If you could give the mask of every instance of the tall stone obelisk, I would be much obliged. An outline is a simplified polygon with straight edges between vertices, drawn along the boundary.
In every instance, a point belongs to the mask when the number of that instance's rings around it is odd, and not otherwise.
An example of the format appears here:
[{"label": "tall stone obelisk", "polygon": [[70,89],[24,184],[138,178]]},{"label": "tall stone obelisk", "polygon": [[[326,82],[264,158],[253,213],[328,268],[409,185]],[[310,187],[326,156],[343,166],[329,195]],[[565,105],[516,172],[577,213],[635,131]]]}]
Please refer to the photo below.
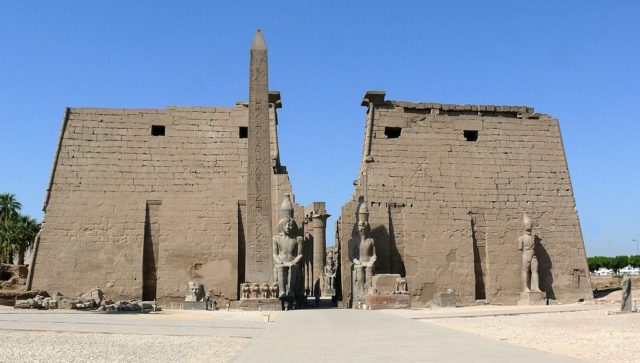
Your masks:
[{"label": "tall stone obelisk", "polygon": [[250,53],[249,110],[248,139],[248,171],[247,200],[248,232],[246,244],[245,282],[267,282],[273,273],[272,248],[272,219],[271,186],[272,167],[271,163],[270,146],[267,48],[260,29],[258,30],[252,42]]}]

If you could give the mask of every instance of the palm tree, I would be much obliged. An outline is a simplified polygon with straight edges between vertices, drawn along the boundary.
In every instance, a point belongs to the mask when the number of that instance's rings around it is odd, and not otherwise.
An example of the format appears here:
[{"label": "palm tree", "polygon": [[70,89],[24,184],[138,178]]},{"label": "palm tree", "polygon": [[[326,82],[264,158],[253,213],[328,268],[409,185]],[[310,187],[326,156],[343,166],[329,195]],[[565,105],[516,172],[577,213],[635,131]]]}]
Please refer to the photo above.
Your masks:
[{"label": "palm tree", "polygon": [[17,216],[22,207],[21,203],[18,202],[15,197],[15,194],[11,193],[2,193],[0,196],[0,221],[5,222]]},{"label": "palm tree", "polygon": [[13,257],[16,251],[15,244],[19,237],[18,226],[15,220],[9,220],[5,221],[0,221],[0,263],[4,263],[13,264]]},{"label": "palm tree", "polygon": [[13,256],[15,251],[14,250],[13,242],[16,238],[16,228],[15,223],[12,222],[14,217],[16,216],[21,208],[21,204],[15,199],[15,194],[9,193],[2,193],[0,196],[0,262],[5,263],[12,263]]},{"label": "palm tree", "polygon": [[40,229],[40,224],[35,219],[25,215],[20,215],[17,219],[17,239],[15,240],[14,247],[18,254],[18,265],[24,265],[25,252],[33,247],[34,241]]},{"label": "palm tree", "polygon": [[2,193],[0,196],[0,263],[13,263],[13,258],[16,253],[18,256],[18,264],[24,264],[24,257],[27,250],[33,246],[34,240],[40,228],[40,224],[34,219],[28,216],[21,215],[20,212],[22,205],[16,199],[14,193]]}]

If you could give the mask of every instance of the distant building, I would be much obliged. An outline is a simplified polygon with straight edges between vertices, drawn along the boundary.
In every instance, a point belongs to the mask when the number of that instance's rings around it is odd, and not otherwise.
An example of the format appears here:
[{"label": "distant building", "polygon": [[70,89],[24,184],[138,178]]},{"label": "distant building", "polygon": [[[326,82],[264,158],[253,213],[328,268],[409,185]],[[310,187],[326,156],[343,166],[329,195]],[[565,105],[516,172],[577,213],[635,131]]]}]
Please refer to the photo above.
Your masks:
[{"label": "distant building", "polygon": [[595,276],[613,276],[614,272],[614,270],[613,269],[609,269],[602,267],[601,268],[597,270],[592,273]]},{"label": "distant building", "polygon": [[640,275],[640,267],[632,267],[631,265],[627,265],[627,266],[618,270],[618,273],[622,275]]}]

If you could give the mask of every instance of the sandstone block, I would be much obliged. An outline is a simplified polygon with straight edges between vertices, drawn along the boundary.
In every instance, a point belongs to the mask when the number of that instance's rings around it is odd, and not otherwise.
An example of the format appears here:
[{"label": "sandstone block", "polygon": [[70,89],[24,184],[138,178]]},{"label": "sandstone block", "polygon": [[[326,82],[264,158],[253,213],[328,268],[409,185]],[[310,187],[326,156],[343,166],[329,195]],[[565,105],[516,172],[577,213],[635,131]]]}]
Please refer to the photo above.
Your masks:
[{"label": "sandstone block", "polygon": [[365,296],[364,303],[366,305],[366,309],[370,310],[391,309],[407,309],[411,307],[410,295],[398,294],[394,295],[369,295]]},{"label": "sandstone block", "polygon": [[522,292],[518,301],[518,305],[546,305],[546,292],[535,292]]}]

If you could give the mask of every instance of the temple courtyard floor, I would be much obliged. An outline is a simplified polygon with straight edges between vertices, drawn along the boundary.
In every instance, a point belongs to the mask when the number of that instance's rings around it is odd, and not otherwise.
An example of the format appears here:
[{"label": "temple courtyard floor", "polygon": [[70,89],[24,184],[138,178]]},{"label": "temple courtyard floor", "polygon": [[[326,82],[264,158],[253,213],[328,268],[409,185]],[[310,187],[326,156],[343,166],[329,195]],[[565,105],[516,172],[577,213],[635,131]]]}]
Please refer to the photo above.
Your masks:
[{"label": "temple courtyard floor", "polygon": [[378,362],[513,362],[567,362],[584,361],[631,362],[640,360],[640,313],[606,315],[607,311],[616,311],[619,305],[597,304],[577,304],[533,307],[498,306],[479,306],[463,308],[367,311],[332,309],[304,310],[284,312],[194,311],[169,310],[148,314],[108,314],[60,310],[44,311],[22,310],[0,307],[0,362],[66,361],[71,362],[112,362],[121,361],[144,362],[350,362],[355,361]]}]

